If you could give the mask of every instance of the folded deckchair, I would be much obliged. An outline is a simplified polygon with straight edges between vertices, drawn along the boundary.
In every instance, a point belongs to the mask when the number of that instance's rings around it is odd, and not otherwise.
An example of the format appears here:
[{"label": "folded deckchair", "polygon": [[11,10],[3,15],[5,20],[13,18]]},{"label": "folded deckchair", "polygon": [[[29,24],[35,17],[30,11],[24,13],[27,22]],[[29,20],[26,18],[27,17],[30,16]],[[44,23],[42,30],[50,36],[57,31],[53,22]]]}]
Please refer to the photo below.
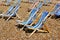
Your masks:
[{"label": "folded deckchair", "polygon": [[44,11],[41,16],[37,23],[33,26],[26,25],[27,28],[30,29],[34,30],[32,33],[29,37],[37,30],[37,31],[41,30],[39,29],[42,28],[46,19],[49,15],[50,14],[46,11]]},{"label": "folded deckchair", "polygon": [[28,19],[28,20],[22,22],[19,20],[17,20],[17,23],[23,25],[31,24],[35,19],[36,17],[36,13],[39,11],[43,4],[40,2],[37,7],[31,10],[30,15]]}]

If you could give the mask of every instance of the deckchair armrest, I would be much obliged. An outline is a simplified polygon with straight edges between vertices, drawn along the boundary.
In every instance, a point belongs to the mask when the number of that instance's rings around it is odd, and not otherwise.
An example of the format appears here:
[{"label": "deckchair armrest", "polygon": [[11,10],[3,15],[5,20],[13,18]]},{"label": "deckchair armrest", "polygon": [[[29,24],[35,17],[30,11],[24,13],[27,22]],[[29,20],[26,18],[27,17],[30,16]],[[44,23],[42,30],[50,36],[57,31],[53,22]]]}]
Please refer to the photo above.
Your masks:
[{"label": "deckchair armrest", "polygon": [[28,27],[28,26],[32,26],[30,25],[24,25]]},{"label": "deckchair armrest", "polygon": [[[40,29],[32,28],[27,28],[29,29],[36,30],[34,29],[38,30]],[[24,25],[28,27],[32,25]]]},{"label": "deckchair armrest", "polygon": [[9,17],[9,15],[1,14],[0,15],[0,16],[7,17]]},{"label": "deckchair armrest", "polygon": [[15,21],[18,23],[22,23],[24,21],[18,20]]},{"label": "deckchair armrest", "polygon": [[2,14],[0,14],[0,15],[4,15]]},{"label": "deckchair armrest", "polygon": [[[10,17],[10,15],[0,14],[0,17]],[[13,18],[12,16],[11,18]]]},{"label": "deckchair armrest", "polygon": [[4,15],[2,14],[0,14],[0,17]]}]

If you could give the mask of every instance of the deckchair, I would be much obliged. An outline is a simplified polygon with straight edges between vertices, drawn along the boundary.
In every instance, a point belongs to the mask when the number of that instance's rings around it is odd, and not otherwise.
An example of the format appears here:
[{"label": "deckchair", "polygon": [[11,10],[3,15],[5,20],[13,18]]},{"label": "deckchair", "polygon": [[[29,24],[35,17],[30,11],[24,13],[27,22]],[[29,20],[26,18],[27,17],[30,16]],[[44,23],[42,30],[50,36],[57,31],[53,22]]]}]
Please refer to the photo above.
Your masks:
[{"label": "deckchair", "polygon": [[6,13],[4,14],[0,14],[0,16],[4,17],[2,16],[7,15],[14,9],[14,7],[16,6],[10,6]]},{"label": "deckchair", "polygon": [[20,5],[18,3],[15,8],[8,16],[7,22],[11,17],[14,17],[17,13],[17,12],[20,7]]},{"label": "deckchair", "polygon": [[12,9],[11,13],[8,14],[11,14],[17,11],[20,6],[19,6],[21,2],[21,0],[18,0],[18,1],[15,5],[14,9]]},{"label": "deckchair", "polygon": [[18,0],[16,4],[17,4],[13,11],[9,14],[9,19],[8,17],[7,21],[13,16],[17,15],[18,17],[17,12],[20,7],[21,0]]},{"label": "deckchair", "polygon": [[[0,16],[5,15],[11,14],[9,13],[14,9],[16,5],[14,4],[12,5],[11,5],[6,13],[7,14],[0,14]],[[20,2],[20,0],[18,0],[18,5]]]},{"label": "deckchair", "polygon": [[29,37],[37,30],[37,31],[41,30],[39,29],[42,28],[46,19],[50,14],[46,11],[44,11],[41,16],[37,23],[33,26],[26,25],[27,28],[30,29],[34,30],[30,36]]},{"label": "deckchair", "polygon": [[30,15],[28,19],[28,20],[21,22],[18,20],[17,21],[18,24],[25,25],[30,24],[34,21],[36,17],[36,13],[39,11],[43,4],[40,2],[37,7],[38,8],[35,8],[31,10]]},{"label": "deckchair", "polygon": [[17,5],[10,7],[6,14],[1,14],[0,16],[6,17],[10,17],[6,20],[8,20],[15,15],[16,15],[16,13],[18,9],[20,6],[20,0],[18,0],[18,1]]}]

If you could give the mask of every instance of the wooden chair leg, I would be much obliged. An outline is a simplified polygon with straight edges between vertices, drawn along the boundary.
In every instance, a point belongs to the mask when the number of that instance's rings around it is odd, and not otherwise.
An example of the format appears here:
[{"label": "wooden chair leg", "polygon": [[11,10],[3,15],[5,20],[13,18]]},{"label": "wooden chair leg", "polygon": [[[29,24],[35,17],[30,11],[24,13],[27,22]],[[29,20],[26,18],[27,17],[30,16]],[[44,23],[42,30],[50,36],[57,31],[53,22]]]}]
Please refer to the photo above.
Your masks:
[{"label": "wooden chair leg", "polygon": [[50,32],[49,28],[45,25],[47,24],[44,24],[44,26],[48,32]]},{"label": "wooden chair leg", "polygon": [[19,15],[17,13],[16,16],[20,19]]},{"label": "wooden chair leg", "polygon": [[47,33],[47,31],[45,30],[38,30],[38,32],[43,32]]},{"label": "wooden chair leg", "polygon": [[37,29],[36,29],[28,36],[30,37],[35,33]]}]

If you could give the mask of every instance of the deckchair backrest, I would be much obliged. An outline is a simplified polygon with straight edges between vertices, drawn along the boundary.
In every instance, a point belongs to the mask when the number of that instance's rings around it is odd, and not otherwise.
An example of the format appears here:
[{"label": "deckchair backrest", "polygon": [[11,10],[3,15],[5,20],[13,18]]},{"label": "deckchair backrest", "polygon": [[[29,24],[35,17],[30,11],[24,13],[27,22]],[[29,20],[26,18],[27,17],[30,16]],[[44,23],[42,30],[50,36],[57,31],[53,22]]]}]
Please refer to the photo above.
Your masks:
[{"label": "deckchair backrest", "polygon": [[59,11],[60,9],[60,7],[58,7],[55,12]]},{"label": "deckchair backrest", "polygon": [[20,1],[22,0],[18,0],[18,2],[16,6],[13,10],[9,15],[14,16],[15,16],[17,12],[20,7]]},{"label": "deckchair backrest", "polygon": [[40,9],[42,7],[42,3],[40,2],[37,6],[37,7],[31,10],[30,15],[31,17],[35,11]]},{"label": "deckchair backrest", "polygon": [[56,4],[52,12],[51,11],[51,15],[55,14],[55,11],[60,7],[60,3],[59,3],[57,4]]},{"label": "deckchair backrest", "polygon": [[9,15],[14,16],[15,16],[17,12],[20,7],[20,5],[17,5],[15,8],[14,12],[11,14]]},{"label": "deckchair backrest", "polygon": [[7,12],[6,13],[7,15],[13,10],[14,6],[10,6]]},{"label": "deckchair backrest", "polygon": [[56,3],[55,10],[59,7],[60,7],[60,3],[58,3],[57,5]]},{"label": "deckchair backrest", "polygon": [[[32,17],[30,21],[28,21],[28,24],[31,24],[33,20],[35,20],[36,17],[36,14],[35,14],[37,10],[36,10],[36,8],[32,9],[32,10],[29,16],[29,19],[30,19],[30,17]],[[35,15],[34,14],[35,14]],[[34,16],[33,15],[34,15]],[[32,16],[33,16],[33,17]]]},{"label": "deckchair backrest", "polygon": [[32,8],[32,12],[31,10],[29,17],[33,16],[33,14],[37,11],[35,7],[33,10]]},{"label": "deckchair backrest", "polygon": [[39,20],[34,27],[35,28],[37,28],[44,19],[48,14],[48,12],[46,11],[44,11],[41,16]]},{"label": "deckchair backrest", "polygon": [[55,12],[56,17],[57,16],[60,16],[60,7],[58,7]]},{"label": "deckchair backrest", "polygon": [[47,0],[44,0],[44,4],[47,4]]},{"label": "deckchair backrest", "polygon": [[[37,4],[40,6],[38,6],[32,10],[33,12],[29,19],[26,23],[27,25],[30,21],[30,23],[34,21],[35,20],[30,20],[35,18],[34,17],[36,16],[36,14],[42,6],[42,3]],[[33,13],[34,13],[34,14],[33,15]]]},{"label": "deckchair backrest", "polygon": [[44,0],[44,4],[46,4],[52,1],[50,0]]},{"label": "deckchair backrest", "polygon": [[43,5],[43,3],[41,2],[37,5],[36,9],[37,8],[38,11]]},{"label": "deckchair backrest", "polygon": [[21,2],[21,0],[17,0],[18,2],[19,5]]},{"label": "deckchair backrest", "polygon": [[34,3],[38,0],[29,0],[29,2]]},{"label": "deckchair backrest", "polygon": [[12,1],[13,0],[6,0],[8,3]]},{"label": "deckchair backrest", "polygon": [[48,2],[51,2],[51,0],[48,0]]},{"label": "deckchair backrest", "polygon": [[[8,15],[10,11],[11,12],[15,6],[18,6],[16,5],[12,6],[10,6],[6,14]],[[21,2],[21,0],[16,0],[19,2],[16,4],[20,4]],[[6,0],[8,1],[10,0]]]},{"label": "deckchair backrest", "polygon": [[11,3],[10,2],[13,0],[7,0],[7,5]]}]

